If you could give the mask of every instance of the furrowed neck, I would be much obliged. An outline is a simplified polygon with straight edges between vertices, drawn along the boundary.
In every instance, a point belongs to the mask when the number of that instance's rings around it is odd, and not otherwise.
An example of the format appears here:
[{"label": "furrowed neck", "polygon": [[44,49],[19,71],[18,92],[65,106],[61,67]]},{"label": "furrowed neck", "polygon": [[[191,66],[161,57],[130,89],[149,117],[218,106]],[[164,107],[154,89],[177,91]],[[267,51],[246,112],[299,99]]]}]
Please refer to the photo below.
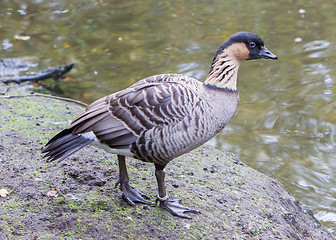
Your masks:
[{"label": "furrowed neck", "polygon": [[212,63],[210,71],[206,80],[205,79],[205,84],[213,85],[220,88],[226,88],[235,91],[237,90],[237,78],[238,70],[240,65],[240,61],[235,58],[234,55],[230,54],[229,52],[224,50],[224,52],[215,57]]}]

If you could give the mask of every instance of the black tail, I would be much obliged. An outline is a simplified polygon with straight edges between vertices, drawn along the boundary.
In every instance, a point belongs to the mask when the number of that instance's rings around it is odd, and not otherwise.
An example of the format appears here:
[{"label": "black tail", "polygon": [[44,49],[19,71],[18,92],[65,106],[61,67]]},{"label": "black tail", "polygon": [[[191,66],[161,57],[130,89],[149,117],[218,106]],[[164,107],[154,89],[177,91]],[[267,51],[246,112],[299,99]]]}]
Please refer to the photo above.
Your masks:
[{"label": "black tail", "polygon": [[93,142],[95,140],[86,138],[81,135],[72,134],[72,129],[65,129],[59,133],[52,138],[41,151],[43,152],[41,153],[46,153],[43,157],[48,157],[47,161],[51,161],[59,159],[59,161],[61,161],[77,151]]}]

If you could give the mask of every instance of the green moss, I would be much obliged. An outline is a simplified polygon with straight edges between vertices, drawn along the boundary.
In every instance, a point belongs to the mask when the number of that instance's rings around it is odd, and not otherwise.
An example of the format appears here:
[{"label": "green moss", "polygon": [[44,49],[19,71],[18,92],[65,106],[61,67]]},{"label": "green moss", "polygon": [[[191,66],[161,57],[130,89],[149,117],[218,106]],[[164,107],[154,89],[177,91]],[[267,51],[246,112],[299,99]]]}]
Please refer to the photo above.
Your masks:
[{"label": "green moss", "polygon": [[41,234],[43,235],[38,236],[37,240],[42,240],[47,239],[47,240],[56,238],[56,235],[55,234],[47,233],[45,234]]},{"label": "green moss", "polygon": [[59,239],[62,240],[73,240],[78,239],[78,232],[76,231],[65,231],[67,232],[63,232],[62,235],[59,236]]},{"label": "green moss", "polygon": [[15,199],[8,199],[5,204],[6,208],[1,209],[5,212],[3,213],[20,212],[23,210],[21,210],[25,204],[23,201],[19,201]]}]

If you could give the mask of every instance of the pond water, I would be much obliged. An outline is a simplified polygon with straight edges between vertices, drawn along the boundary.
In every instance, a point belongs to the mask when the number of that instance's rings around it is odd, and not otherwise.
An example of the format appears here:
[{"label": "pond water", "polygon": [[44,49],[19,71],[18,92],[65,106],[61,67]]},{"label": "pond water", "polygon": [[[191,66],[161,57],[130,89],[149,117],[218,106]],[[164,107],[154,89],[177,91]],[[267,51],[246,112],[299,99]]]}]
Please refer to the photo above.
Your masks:
[{"label": "pond water", "polygon": [[50,80],[34,86],[34,90],[72,98],[89,103],[98,98],[124,88],[145,77],[161,73],[182,73],[204,81],[209,69],[210,63],[216,50],[227,37],[238,31],[251,31],[263,37],[268,48],[279,57],[278,61],[263,60],[243,62],[238,75],[239,79],[240,106],[237,114],[224,131],[210,141],[211,145],[236,154],[246,164],[279,180],[307,207],[313,210],[316,217],[335,235],[336,223],[336,101],[336,0],[232,1],[207,0],[203,1],[191,0],[187,1],[125,0],[111,1],[97,0],[75,1],[56,0],[52,1],[40,0],[1,0],[0,5],[0,42],[2,46],[1,58],[19,57],[39,64],[40,68],[75,62],[77,66],[55,88]]}]

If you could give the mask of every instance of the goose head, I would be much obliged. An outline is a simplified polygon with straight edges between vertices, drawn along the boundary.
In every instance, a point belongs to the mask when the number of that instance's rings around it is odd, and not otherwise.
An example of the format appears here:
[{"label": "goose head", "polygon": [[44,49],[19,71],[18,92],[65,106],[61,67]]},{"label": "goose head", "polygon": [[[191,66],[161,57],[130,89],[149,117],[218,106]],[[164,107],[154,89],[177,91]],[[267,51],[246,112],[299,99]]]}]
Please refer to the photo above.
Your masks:
[{"label": "goose head", "polygon": [[216,53],[210,68],[209,74],[206,80],[205,79],[205,84],[212,85],[221,88],[225,88],[233,90],[236,90],[237,73],[241,62],[246,60],[261,59],[261,58],[268,59],[277,59],[277,56],[270,52],[265,46],[263,39],[259,36],[253,33],[247,32],[239,32],[229,37],[220,47]]},{"label": "goose head", "polygon": [[263,39],[259,36],[253,33],[247,32],[239,32],[234,34],[225,42],[222,45],[217,53],[219,53],[224,50],[231,53],[235,56],[237,60],[250,60],[263,58],[266,59],[277,59],[277,56],[270,52],[265,46]]}]

